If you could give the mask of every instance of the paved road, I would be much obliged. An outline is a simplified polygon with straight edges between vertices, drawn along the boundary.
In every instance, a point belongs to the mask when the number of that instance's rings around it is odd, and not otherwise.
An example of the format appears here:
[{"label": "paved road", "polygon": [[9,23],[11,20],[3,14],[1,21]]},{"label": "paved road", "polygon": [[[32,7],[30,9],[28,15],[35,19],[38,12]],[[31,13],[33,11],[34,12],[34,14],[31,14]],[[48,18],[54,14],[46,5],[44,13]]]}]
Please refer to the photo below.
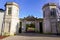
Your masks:
[{"label": "paved road", "polygon": [[28,34],[20,34],[15,36],[11,36],[4,39],[1,40],[60,40],[60,36],[54,35],[50,35],[38,34],[30,33],[26,33]]}]

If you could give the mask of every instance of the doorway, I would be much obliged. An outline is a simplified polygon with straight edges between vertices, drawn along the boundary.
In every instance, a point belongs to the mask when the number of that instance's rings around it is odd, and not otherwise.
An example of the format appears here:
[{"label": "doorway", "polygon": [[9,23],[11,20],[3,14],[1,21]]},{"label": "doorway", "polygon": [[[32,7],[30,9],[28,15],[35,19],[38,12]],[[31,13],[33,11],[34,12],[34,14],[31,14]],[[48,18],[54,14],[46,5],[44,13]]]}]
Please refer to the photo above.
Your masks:
[{"label": "doorway", "polygon": [[35,33],[35,25],[31,23],[32,24],[26,24],[26,33]]},{"label": "doorway", "polygon": [[22,22],[20,22],[20,24],[19,33],[23,32],[22,31]]},{"label": "doorway", "polygon": [[40,29],[39,27],[40,30],[40,33],[43,33],[43,29],[42,22],[39,22]]}]

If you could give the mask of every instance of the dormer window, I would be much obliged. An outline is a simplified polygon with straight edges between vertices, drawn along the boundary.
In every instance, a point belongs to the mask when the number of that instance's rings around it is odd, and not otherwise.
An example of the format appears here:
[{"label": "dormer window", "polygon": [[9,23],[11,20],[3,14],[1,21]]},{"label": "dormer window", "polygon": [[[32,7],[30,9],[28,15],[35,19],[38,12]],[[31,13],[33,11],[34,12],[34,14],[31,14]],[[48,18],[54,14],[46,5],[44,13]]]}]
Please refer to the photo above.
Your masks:
[{"label": "dormer window", "polygon": [[8,15],[11,15],[12,8],[10,6],[8,9]]}]

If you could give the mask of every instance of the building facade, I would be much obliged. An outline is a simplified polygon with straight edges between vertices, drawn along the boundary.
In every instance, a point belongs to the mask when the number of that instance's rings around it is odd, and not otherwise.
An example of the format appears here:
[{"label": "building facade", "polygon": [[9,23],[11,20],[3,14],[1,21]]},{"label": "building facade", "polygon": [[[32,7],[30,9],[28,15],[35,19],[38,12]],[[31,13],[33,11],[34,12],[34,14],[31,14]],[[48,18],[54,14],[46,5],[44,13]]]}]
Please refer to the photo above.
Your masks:
[{"label": "building facade", "polygon": [[60,23],[57,23],[60,21],[59,17],[60,19],[60,15],[59,11],[60,11],[57,5],[58,4],[52,3],[48,3],[44,5],[43,8],[43,27],[44,33],[60,33],[60,29],[59,31],[60,27],[59,29],[60,26],[58,26]]},{"label": "building facade", "polygon": [[36,32],[43,33],[43,27],[42,29],[43,25],[43,19],[41,18],[36,18],[33,16],[28,16],[26,17],[22,18],[24,19],[20,19],[20,21],[21,27],[20,25],[21,29],[21,32],[23,33],[27,32],[25,33],[30,32]]},{"label": "building facade", "polygon": [[4,18],[4,14],[5,10],[1,9],[0,10],[0,35],[1,35],[3,23]]},{"label": "building facade", "polygon": [[43,9],[43,18],[36,18],[32,16],[29,16],[22,19],[20,17],[20,20],[18,16],[19,14],[19,9],[18,4],[17,4],[14,2],[7,2],[5,5],[5,10],[0,9],[0,35],[12,35],[22,33],[32,32],[45,33],[56,33],[54,34],[59,33],[60,33],[60,6],[54,3],[48,3],[44,5],[42,9]]},{"label": "building facade", "polygon": [[[0,27],[1,30],[0,30],[1,35],[13,35],[18,33],[17,30],[18,30],[18,26],[19,26],[19,17],[18,16],[19,15],[19,7],[18,7],[18,4],[15,3],[13,2],[8,2],[5,4],[5,11],[2,12],[0,12],[1,18],[0,20],[1,21],[1,26]],[[4,17],[3,16],[4,16]],[[3,24],[2,24],[3,23]],[[3,26],[2,26],[3,25]]]}]

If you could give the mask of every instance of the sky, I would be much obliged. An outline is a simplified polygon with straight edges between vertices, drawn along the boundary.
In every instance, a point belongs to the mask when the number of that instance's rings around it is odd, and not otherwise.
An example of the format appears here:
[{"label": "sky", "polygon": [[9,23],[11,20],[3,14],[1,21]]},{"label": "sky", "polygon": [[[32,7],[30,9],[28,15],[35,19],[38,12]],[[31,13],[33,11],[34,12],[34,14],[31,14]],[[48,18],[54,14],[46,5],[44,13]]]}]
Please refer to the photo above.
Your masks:
[{"label": "sky", "polygon": [[4,6],[6,2],[16,2],[19,6],[19,18],[23,18],[29,16],[33,16],[39,18],[43,18],[43,12],[42,8],[44,4],[51,2],[54,3],[52,2],[57,3],[60,1],[58,0],[0,0],[0,9],[4,9],[5,11],[5,6]]}]

